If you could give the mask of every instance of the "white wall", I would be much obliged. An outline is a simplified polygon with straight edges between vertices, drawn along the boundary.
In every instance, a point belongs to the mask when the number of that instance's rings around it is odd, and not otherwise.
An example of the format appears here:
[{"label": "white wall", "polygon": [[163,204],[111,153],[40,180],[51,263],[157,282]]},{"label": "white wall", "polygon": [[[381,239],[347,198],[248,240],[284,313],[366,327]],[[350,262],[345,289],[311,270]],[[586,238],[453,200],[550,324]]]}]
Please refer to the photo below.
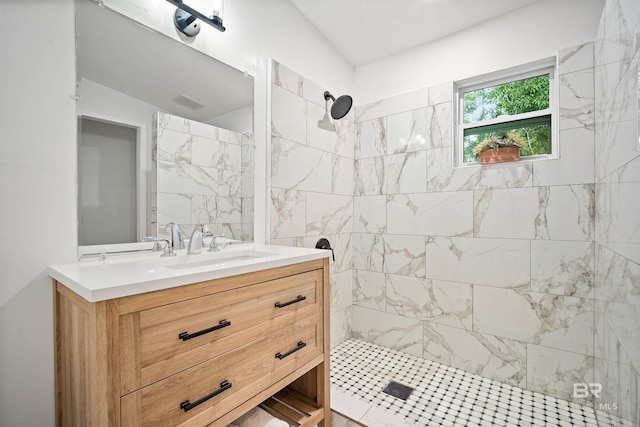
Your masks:
[{"label": "white wall", "polygon": [[604,0],[543,0],[530,6],[502,16],[451,36],[367,65],[357,68],[355,78],[356,83],[354,99],[361,105],[402,93],[444,82],[459,80],[557,55],[557,50],[593,40],[603,7]]},{"label": "white wall", "polygon": [[[73,261],[76,253],[76,145],[75,102],[72,97],[75,91],[74,13],[72,0],[59,0],[54,2],[34,1],[0,1],[0,143],[0,426],[54,426],[54,384],[52,283],[46,271],[48,264]],[[28,16],[28,30],[24,26],[24,21],[15,16]]]}]

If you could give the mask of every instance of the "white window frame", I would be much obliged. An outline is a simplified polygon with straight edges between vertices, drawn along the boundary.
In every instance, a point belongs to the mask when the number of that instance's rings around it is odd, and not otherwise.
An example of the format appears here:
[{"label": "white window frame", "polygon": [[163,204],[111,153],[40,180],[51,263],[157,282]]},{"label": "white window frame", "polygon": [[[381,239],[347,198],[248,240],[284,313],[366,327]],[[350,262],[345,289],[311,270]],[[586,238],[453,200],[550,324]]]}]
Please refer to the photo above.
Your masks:
[{"label": "white window frame", "polygon": [[[510,122],[549,115],[551,116],[551,153],[540,155],[522,157],[520,161],[559,159],[558,92],[557,59],[553,57],[524,65],[463,80],[454,83],[454,124],[455,128],[454,153],[454,167],[462,167],[479,166],[481,162],[477,161],[464,163],[463,153],[464,149],[463,143],[465,129]],[[470,91],[499,85],[541,75],[548,74],[550,78],[549,93],[549,109],[507,116],[501,116],[497,118],[464,124],[464,94]]]}]

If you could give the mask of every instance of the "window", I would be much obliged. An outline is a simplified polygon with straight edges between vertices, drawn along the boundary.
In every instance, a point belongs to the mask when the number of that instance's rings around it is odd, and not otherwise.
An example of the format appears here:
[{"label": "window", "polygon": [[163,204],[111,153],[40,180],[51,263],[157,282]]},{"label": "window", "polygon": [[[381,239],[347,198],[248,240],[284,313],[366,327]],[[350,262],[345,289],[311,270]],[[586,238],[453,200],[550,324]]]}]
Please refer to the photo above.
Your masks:
[{"label": "window", "polygon": [[518,136],[523,145],[520,150],[520,157],[537,158],[548,158],[557,155],[557,137],[553,136],[557,130],[555,108],[556,108],[555,67],[550,60],[524,67],[460,82],[456,84],[457,100],[457,117],[456,154],[458,166],[477,164],[476,154],[472,149],[492,135],[497,137],[510,134]]}]

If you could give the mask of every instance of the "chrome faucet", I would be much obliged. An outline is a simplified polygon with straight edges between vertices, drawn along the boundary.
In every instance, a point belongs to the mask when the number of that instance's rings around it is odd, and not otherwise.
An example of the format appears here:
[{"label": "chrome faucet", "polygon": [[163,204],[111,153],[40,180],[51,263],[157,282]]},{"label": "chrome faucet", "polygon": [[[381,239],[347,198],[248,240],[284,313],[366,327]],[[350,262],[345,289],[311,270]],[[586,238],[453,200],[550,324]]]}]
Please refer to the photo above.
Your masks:
[{"label": "chrome faucet", "polygon": [[[221,250],[222,249],[218,247],[218,245],[215,239],[225,237],[225,235],[223,234],[220,234],[216,235],[211,235],[212,239],[211,240],[210,246],[208,250],[210,252],[217,252]],[[222,248],[223,250],[224,248],[224,243]]]},{"label": "chrome faucet", "polygon": [[165,227],[165,231],[170,233],[171,236],[170,243],[173,250],[180,249],[184,249],[184,241],[179,226],[173,222],[169,222]]},{"label": "chrome faucet", "polygon": [[202,253],[203,241],[204,234],[208,232],[207,227],[201,224],[195,225],[195,227],[191,235],[187,251],[187,254],[198,254]]}]

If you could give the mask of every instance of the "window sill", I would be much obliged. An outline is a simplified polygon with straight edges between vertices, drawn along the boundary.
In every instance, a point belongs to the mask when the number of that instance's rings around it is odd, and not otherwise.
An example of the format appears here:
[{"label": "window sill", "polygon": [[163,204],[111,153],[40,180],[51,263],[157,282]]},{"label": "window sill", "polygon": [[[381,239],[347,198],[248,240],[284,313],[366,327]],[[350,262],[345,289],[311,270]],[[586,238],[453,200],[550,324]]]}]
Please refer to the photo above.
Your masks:
[{"label": "window sill", "polygon": [[470,162],[465,163],[461,165],[454,165],[453,168],[456,169],[462,169],[478,167],[498,167],[513,164],[532,163],[530,162],[538,161],[555,160],[559,159],[559,155],[548,154],[544,154],[546,155],[541,155],[521,157],[519,160],[515,161],[497,163],[487,164],[482,164],[478,161]]}]

